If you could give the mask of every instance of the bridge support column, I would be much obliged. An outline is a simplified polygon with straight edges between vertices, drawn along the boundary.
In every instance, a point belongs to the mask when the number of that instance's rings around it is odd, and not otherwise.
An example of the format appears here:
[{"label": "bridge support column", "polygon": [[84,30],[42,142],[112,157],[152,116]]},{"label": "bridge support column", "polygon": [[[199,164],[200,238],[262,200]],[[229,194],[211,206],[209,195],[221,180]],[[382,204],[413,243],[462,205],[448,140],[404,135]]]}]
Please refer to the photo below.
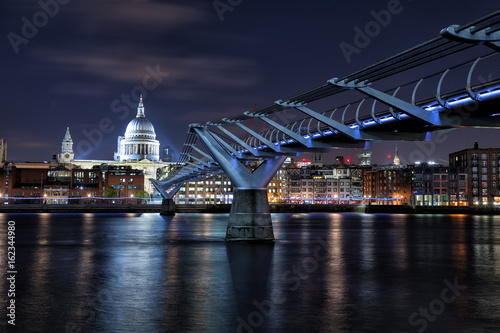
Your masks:
[{"label": "bridge support column", "polygon": [[265,242],[274,241],[274,236],[272,223],[269,208],[266,186],[279,169],[285,160],[284,156],[266,159],[253,171],[250,170],[224,149],[224,145],[218,141],[217,136],[213,134],[204,127],[192,127],[214,159],[224,171],[232,182],[235,188],[228,224],[226,236],[226,242],[239,241],[258,241]]},{"label": "bridge support column", "polygon": [[160,213],[160,215],[170,216],[174,216],[175,214],[175,204],[174,199],[163,199],[162,202]]},{"label": "bridge support column", "polygon": [[[172,184],[162,184],[158,181],[153,179],[149,179],[152,184],[157,190],[163,198],[161,207],[160,211],[160,215],[171,216],[175,216],[175,203],[173,198],[182,185],[184,183]],[[163,186],[168,186],[167,191]]]},{"label": "bridge support column", "polygon": [[231,208],[226,235],[226,241],[249,241],[253,240],[264,241],[274,241],[274,236],[266,189],[236,189],[233,196],[233,202]]}]

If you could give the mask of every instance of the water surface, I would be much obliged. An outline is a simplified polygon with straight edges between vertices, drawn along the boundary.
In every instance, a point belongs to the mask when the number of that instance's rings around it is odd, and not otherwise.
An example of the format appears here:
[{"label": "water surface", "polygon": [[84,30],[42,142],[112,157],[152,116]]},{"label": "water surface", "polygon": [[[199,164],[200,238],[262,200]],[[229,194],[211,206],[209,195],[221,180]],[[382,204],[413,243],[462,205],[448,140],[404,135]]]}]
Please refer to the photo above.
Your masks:
[{"label": "water surface", "polygon": [[[16,221],[16,327],[6,327],[12,332],[289,332],[500,332],[500,216],[437,215],[303,214],[273,214],[276,240],[274,244],[228,244],[224,242],[228,214],[177,214],[174,218],[153,214],[0,214],[0,257],[7,258],[7,220]],[[1,332],[7,325],[6,312],[8,287],[5,263],[0,273]]]}]

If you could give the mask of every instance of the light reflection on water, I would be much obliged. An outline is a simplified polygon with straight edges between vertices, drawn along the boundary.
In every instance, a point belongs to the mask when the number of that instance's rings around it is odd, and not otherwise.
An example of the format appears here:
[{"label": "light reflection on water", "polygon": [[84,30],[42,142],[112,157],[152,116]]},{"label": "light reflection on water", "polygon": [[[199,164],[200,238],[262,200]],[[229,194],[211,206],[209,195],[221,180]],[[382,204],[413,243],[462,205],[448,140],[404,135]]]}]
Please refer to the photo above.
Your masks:
[{"label": "light reflection on water", "polygon": [[[0,214],[0,233],[5,236],[7,220],[16,220],[17,279],[16,284],[17,332],[238,332],[348,332],[417,332],[423,325],[408,322],[410,316],[440,297],[447,279],[468,287],[425,327],[428,332],[485,332],[500,331],[500,268],[500,216],[438,215],[330,214],[273,214],[277,241],[273,244],[224,243],[228,214],[179,214],[174,217],[164,217],[154,214]],[[6,270],[0,270],[0,293],[7,295]],[[0,256],[6,258],[6,236],[0,239]],[[6,298],[1,297],[0,304],[5,319]]]}]

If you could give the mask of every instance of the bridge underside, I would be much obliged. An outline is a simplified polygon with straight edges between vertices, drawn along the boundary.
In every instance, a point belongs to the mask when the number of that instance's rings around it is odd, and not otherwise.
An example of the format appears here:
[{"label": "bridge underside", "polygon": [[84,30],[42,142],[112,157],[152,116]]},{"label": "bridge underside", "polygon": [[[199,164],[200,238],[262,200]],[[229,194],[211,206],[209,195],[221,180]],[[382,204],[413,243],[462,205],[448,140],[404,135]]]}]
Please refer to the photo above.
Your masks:
[{"label": "bridge underside", "polygon": [[[497,58],[500,51],[500,10],[467,24],[461,26],[453,25],[441,31],[440,36],[342,78],[332,78],[325,84],[284,100],[279,100],[268,106],[231,118],[224,118],[220,121],[191,124],[183,150],[175,168],[164,182],[152,181],[164,199],[163,214],[172,214],[176,211],[172,198],[183,183],[213,176],[223,172],[230,178],[235,190],[225,241],[273,241],[274,236],[267,198],[266,187],[287,156],[296,156],[303,152],[323,152],[337,147],[367,148],[374,143],[385,140],[404,141],[429,141],[432,137],[432,133],[459,127],[500,128],[500,78]],[[441,72],[421,78],[388,91],[378,90],[371,85],[385,79],[392,79],[397,75],[439,59],[452,56],[477,46],[490,52],[454,65]],[[338,103],[337,94],[361,96],[359,100],[332,109]],[[263,125],[261,131],[252,130],[253,119]],[[203,149],[196,147],[197,139],[203,143]],[[300,116],[305,118],[290,122]],[[347,121],[348,111],[351,116]]]}]

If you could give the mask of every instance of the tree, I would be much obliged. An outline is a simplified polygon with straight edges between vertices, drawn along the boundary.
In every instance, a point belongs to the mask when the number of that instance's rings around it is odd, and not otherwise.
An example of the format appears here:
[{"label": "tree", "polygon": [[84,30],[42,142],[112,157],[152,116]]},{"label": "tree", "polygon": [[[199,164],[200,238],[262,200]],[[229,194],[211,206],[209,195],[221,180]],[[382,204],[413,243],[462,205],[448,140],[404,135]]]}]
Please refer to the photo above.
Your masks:
[{"label": "tree", "polygon": [[106,198],[115,198],[117,197],[117,193],[116,189],[112,187],[107,187],[105,191],[103,196]]},{"label": "tree", "polygon": [[142,189],[138,191],[135,196],[138,198],[149,198],[149,194],[145,191]]}]

